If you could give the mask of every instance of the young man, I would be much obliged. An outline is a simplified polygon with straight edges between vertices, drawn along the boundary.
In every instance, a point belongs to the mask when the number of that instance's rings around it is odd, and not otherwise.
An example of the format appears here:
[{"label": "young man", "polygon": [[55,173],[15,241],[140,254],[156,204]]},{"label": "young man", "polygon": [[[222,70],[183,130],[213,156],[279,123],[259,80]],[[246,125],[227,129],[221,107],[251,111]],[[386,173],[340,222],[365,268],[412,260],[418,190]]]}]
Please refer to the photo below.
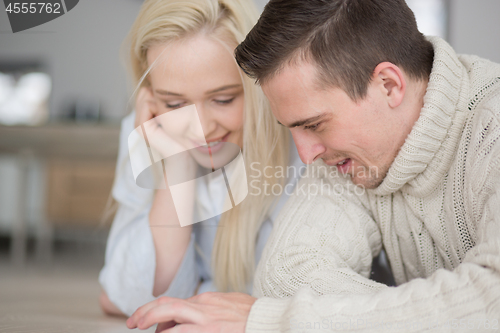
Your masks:
[{"label": "young man", "polygon": [[[254,298],[239,294],[216,294],[202,295],[187,301],[163,299],[142,308],[128,321],[132,327],[142,318],[141,328],[159,322],[182,323],[174,329],[190,331],[264,332],[320,330],[396,331],[458,331],[500,329],[500,65],[472,56],[458,56],[446,42],[438,38],[425,38],[418,32],[413,14],[402,0],[270,0],[257,24],[237,50],[236,58],[243,70],[259,82],[272,105],[273,113],[279,122],[290,129],[303,161],[317,165],[325,163],[343,174],[332,177],[328,171],[317,177],[304,179],[300,185],[317,191],[292,195],[276,225],[255,275]],[[390,288],[367,279],[371,261],[383,246],[386,251],[398,286]],[[320,193],[324,187],[335,190]]]}]

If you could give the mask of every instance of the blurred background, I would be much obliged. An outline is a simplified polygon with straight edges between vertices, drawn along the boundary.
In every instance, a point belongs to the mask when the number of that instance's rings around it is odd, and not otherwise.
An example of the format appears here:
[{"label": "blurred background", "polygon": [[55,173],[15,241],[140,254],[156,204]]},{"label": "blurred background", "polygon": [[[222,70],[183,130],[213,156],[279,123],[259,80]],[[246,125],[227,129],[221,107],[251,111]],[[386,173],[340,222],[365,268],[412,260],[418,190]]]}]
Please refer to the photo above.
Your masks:
[{"label": "blurred background", "polygon": [[[97,275],[103,264],[106,237],[112,220],[113,207],[110,195],[117,153],[120,120],[130,111],[129,100],[133,89],[128,82],[124,64],[120,57],[120,47],[142,4],[141,0],[81,0],[75,8],[59,18],[34,28],[13,34],[4,7],[0,6],[0,314],[9,314],[0,318],[0,330],[8,326],[13,331],[53,325],[69,325],[65,318],[72,318],[74,325],[90,325],[86,331],[121,331],[124,322],[102,322],[97,302],[99,291]],[[500,63],[500,19],[500,0],[406,0],[416,15],[419,28],[423,33],[443,37],[460,53],[475,54]],[[22,317],[22,313],[37,312],[39,317]],[[262,10],[267,0],[256,0],[258,7]],[[79,299],[77,306],[67,307],[64,302],[74,302]],[[88,315],[95,319],[95,324],[89,324]]]}]

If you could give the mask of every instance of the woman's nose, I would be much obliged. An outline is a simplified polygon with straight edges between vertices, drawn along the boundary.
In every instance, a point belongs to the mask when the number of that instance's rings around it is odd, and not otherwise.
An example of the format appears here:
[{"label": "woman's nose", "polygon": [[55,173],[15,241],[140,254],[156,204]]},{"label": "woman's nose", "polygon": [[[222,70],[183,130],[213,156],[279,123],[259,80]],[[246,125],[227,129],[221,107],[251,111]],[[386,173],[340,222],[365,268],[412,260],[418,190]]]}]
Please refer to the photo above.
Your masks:
[{"label": "woman's nose", "polygon": [[209,137],[212,132],[214,132],[217,127],[217,123],[210,109],[200,104],[197,104],[196,106],[201,125],[204,133],[205,137]]}]

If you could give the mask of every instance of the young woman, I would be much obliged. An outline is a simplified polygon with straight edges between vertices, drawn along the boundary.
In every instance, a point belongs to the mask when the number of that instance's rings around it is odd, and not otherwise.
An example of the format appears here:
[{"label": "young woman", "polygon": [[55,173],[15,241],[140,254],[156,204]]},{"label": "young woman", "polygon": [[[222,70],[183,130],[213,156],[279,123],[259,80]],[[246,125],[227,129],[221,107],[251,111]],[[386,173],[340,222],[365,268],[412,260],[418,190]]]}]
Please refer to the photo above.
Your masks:
[{"label": "young woman", "polygon": [[[109,314],[132,314],[138,307],[163,295],[180,298],[186,298],[205,291],[233,291],[250,292],[253,271],[272,227],[273,222],[299,177],[297,171],[302,165],[285,128],[277,124],[260,89],[240,71],[233,57],[233,51],[256,22],[258,15],[253,3],[249,0],[146,0],[129,34],[130,50],[130,65],[137,88],[136,110],[123,121],[116,179],[112,194],[119,205],[109,236],[104,267],[99,278],[103,291],[100,301],[104,311]],[[238,145],[242,152],[250,185],[248,195],[242,203],[221,215],[189,226],[180,227],[169,189],[148,190],[138,187],[135,182],[128,153],[127,138],[134,129],[163,114],[188,105],[195,105],[206,141],[213,149],[225,142]],[[224,181],[209,182],[197,181],[193,202],[194,211],[214,216],[224,203]]]}]

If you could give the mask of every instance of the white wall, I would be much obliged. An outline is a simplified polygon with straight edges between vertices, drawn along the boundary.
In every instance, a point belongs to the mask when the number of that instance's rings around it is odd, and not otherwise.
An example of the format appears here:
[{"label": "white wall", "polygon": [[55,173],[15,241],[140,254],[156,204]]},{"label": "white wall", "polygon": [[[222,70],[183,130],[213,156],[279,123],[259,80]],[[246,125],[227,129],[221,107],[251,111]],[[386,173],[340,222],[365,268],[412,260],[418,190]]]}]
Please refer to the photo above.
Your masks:
[{"label": "white wall", "polygon": [[449,41],[458,53],[475,54],[493,61],[500,63],[500,0],[450,0],[450,22]]},{"label": "white wall", "polygon": [[268,0],[255,0],[255,2],[258,8],[262,11],[265,5],[266,3],[267,5]]},{"label": "white wall", "polygon": [[126,80],[125,70],[119,61],[119,49],[135,18],[142,2],[137,0],[81,0],[76,7],[63,16],[35,28],[14,34],[11,31],[4,5],[0,3],[0,62],[11,60],[27,60],[38,59],[44,62],[53,78],[53,92],[51,104],[51,114],[59,114],[70,100],[79,97],[94,99],[100,101],[101,108],[107,117],[120,117],[124,114],[127,101]]}]

